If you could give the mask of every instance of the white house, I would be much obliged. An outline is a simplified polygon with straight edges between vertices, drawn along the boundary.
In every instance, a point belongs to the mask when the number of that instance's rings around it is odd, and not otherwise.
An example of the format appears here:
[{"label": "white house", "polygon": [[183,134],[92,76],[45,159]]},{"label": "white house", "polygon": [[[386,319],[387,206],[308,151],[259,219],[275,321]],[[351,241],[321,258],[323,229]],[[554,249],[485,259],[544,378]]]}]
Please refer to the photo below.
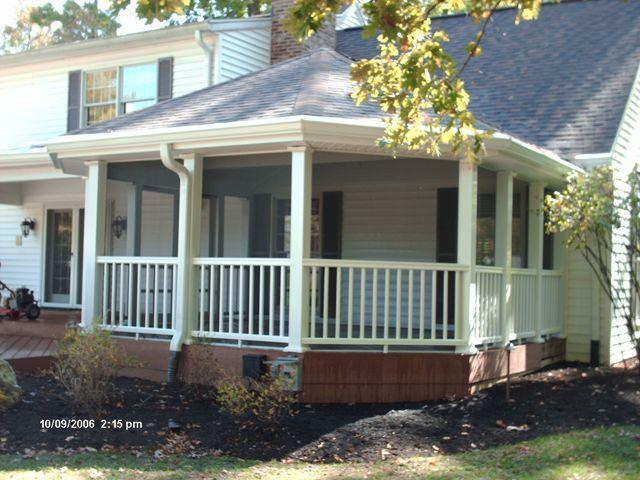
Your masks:
[{"label": "white house", "polygon": [[[61,46],[0,58],[0,241],[0,278],[12,285],[27,285],[47,308],[81,308],[83,325],[98,324],[161,352],[172,380],[177,365],[197,361],[197,349],[213,348],[223,362],[237,369],[243,354],[292,355],[303,360],[302,392],[307,401],[380,401],[424,399],[462,393],[504,374],[504,343],[516,342],[516,370],[525,371],[557,358],[613,364],[634,355],[622,322],[605,300],[586,265],[557,238],[544,235],[541,204],[546,189],[561,187],[567,173],[609,161],[623,172],[640,156],[640,6],[604,0],[588,0],[543,6],[539,21],[514,26],[512,9],[500,10],[486,35],[485,54],[465,72],[475,114],[496,131],[480,164],[459,161],[446,151],[436,159],[413,152],[397,159],[375,145],[383,130],[381,113],[374,104],[356,107],[350,98],[349,62],[375,54],[375,41],[362,38],[358,12],[344,12],[337,29],[328,29],[306,46],[297,45],[283,30],[280,21],[289,1],[275,0],[272,17],[211,22]],[[463,15],[434,20],[452,32],[454,53],[461,53],[477,27]],[[23,238],[19,227],[24,218],[34,218],[35,230]]]}]

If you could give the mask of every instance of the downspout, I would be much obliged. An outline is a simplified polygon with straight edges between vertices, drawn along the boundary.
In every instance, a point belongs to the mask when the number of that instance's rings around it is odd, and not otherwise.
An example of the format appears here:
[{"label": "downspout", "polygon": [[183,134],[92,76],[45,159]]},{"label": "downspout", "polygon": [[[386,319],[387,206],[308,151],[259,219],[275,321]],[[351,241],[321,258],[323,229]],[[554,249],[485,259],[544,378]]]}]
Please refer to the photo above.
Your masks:
[{"label": "downspout", "polygon": [[187,334],[188,308],[188,299],[183,297],[189,293],[190,281],[190,243],[188,237],[188,233],[190,229],[190,215],[191,207],[190,203],[192,183],[191,175],[185,166],[175,159],[172,144],[163,143],[160,147],[160,155],[163,165],[168,169],[178,175],[180,184],[179,195],[179,216],[177,261],[176,310],[174,314],[174,328],[175,332],[171,340],[167,372],[167,383],[175,383],[180,353]]},{"label": "downspout", "polygon": [[203,51],[205,55],[205,75],[206,87],[212,86],[212,50],[210,46],[206,43],[204,39],[202,30],[196,30],[195,34],[195,38],[196,42],[200,47]]}]

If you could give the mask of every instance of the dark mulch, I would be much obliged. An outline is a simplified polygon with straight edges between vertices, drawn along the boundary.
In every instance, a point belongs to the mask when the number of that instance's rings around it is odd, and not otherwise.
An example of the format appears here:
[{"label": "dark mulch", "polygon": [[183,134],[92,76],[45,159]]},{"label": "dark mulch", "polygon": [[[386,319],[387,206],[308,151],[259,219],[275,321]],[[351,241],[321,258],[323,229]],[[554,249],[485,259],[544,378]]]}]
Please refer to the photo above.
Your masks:
[{"label": "dark mulch", "polygon": [[[166,453],[227,455],[256,459],[286,458],[318,462],[350,461],[368,461],[384,458],[480,449],[548,434],[603,425],[640,423],[640,379],[636,371],[616,371],[568,365],[516,379],[512,389],[513,403],[506,404],[504,383],[474,395],[457,401],[398,405],[348,405],[298,406],[299,413],[275,428],[248,424],[221,413],[210,401],[202,400],[187,388],[173,389],[162,384],[123,378],[116,380],[117,392],[104,418],[141,421],[144,428],[127,431],[120,429],[41,429],[40,419],[83,417],[74,413],[63,391],[55,381],[46,376],[24,376],[18,378],[26,393],[24,403],[0,415],[0,450],[17,453],[60,450],[105,449]],[[170,418],[182,424],[180,435],[172,435],[167,426]]]}]

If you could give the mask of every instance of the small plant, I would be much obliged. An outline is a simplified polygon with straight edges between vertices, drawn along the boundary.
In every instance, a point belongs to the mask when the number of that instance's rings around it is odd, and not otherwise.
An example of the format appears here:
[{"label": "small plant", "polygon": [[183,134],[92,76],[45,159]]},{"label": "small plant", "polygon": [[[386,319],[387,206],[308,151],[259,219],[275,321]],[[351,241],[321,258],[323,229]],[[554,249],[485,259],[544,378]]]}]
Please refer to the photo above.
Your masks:
[{"label": "small plant", "polygon": [[244,380],[236,376],[224,375],[217,386],[215,398],[221,410],[236,416],[255,420],[264,424],[275,424],[283,418],[294,414],[294,406],[296,402],[296,397],[295,393],[287,389],[287,381],[281,377],[266,375],[256,380]]},{"label": "small plant", "polygon": [[98,416],[113,389],[113,381],[119,370],[126,367],[139,366],[138,362],[126,355],[122,348],[113,341],[109,332],[101,329],[96,328],[86,331],[81,331],[76,329],[68,330],[59,345],[58,351],[54,356],[53,376],[61,383],[71,398],[76,408]]}]

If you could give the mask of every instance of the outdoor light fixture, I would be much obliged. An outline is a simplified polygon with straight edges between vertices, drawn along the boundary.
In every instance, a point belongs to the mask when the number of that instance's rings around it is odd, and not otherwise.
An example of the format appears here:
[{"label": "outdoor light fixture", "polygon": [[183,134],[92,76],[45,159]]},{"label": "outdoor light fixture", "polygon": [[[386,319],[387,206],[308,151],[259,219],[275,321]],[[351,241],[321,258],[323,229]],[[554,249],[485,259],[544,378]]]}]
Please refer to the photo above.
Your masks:
[{"label": "outdoor light fixture", "polygon": [[33,218],[28,217],[23,220],[21,224],[20,224],[23,237],[28,237],[31,231],[35,230],[36,222]]},{"label": "outdoor light fixture", "polygon": [[112,225],[112,232],[115,237],[119,239],[126,230],[127,228],[127,219],[120,216],[114,218]]}]

